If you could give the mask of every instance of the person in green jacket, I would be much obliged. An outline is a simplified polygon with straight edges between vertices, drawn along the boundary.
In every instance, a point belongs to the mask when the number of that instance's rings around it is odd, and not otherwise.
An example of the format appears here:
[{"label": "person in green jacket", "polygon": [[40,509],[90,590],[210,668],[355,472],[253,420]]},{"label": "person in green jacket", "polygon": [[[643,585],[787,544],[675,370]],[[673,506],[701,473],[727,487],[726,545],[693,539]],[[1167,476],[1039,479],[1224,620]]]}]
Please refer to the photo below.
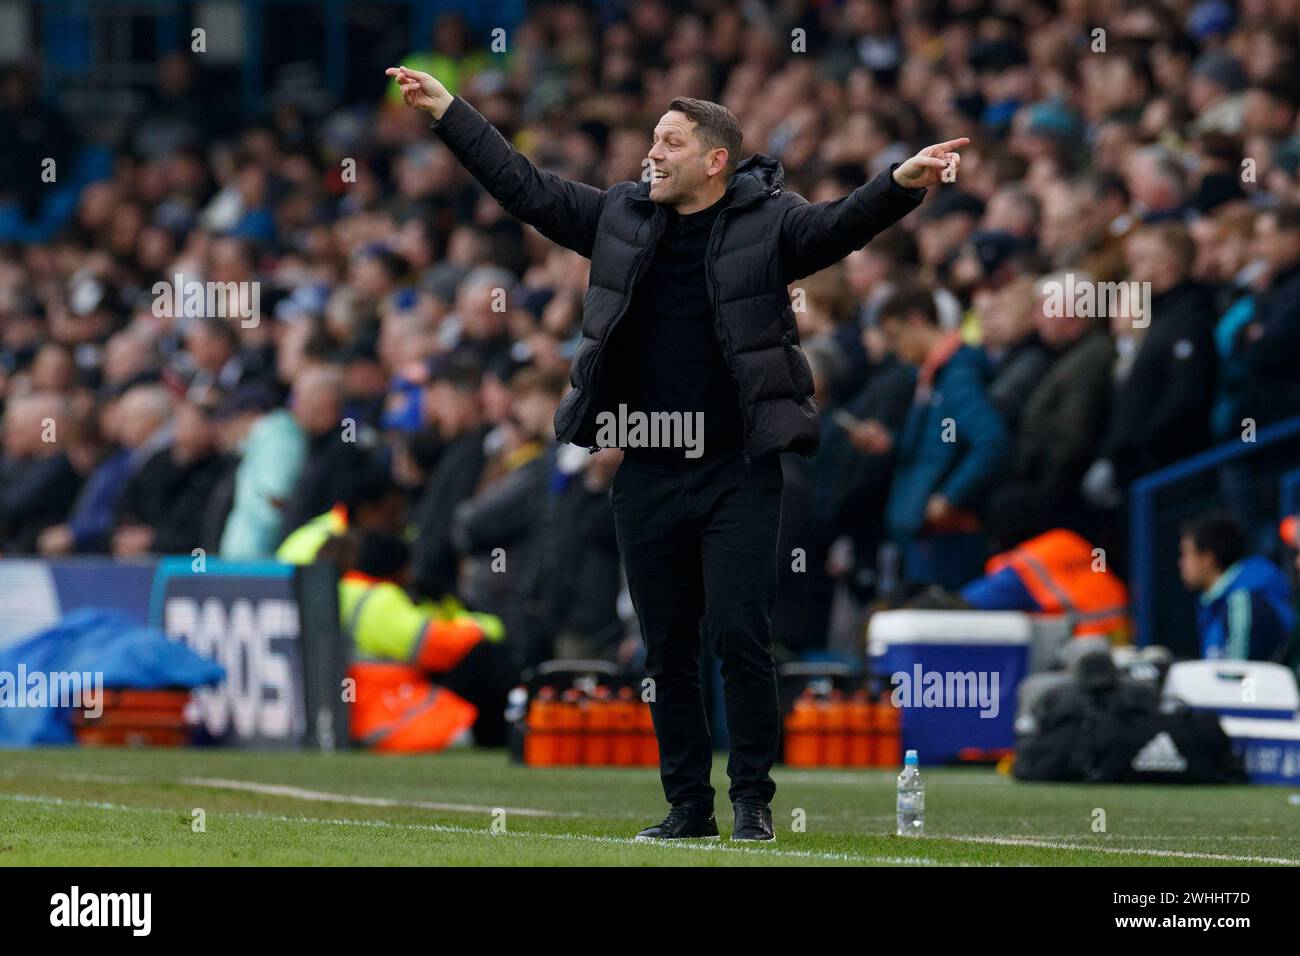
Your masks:
[{"label": "person in green jacket", "polygon": [[282,506],[289,496],[305,461],[307,442],[304,432],[287,409],[276,407],[275,397],[267,385],[256,383],[239,387],[217,410],[220,440],[225,450],[239,454],[240,462],[236,471],[234,500],[221,537],[220,556],[227,559],[258,559],[271,557],[282,534]]}]

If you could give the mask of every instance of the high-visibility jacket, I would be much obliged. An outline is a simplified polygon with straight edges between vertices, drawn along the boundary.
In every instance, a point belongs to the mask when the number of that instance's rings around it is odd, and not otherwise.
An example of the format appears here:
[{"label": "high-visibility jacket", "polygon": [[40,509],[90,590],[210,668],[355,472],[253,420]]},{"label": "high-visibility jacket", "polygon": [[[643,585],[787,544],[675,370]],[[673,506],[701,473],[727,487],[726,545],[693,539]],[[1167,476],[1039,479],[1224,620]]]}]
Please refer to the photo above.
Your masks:
[{"label": "high-visibility jacket", "polygon": [[1093,546],[1078,534],[1065,529],[1054,529],[990,559],[985,571],[990,576],[1010,567],[1044,613],[1069,614],[1074,617],[1074,635],[1106,635],[1120,642],[1127,641],[1130,631],[1127,590],[1123,582],[1102,562],[1098,563]]},{"label": "high-visibility jacket", "polygon": [[330,537],[345,534],[348,528],[347,513],[345,505],[337,504],[329,511],[313,518],[290,533],[276,550],[276,556],[279,561],[290,564],[305,565],[313,562],[321,548]]},{"label": "high-visibility jacket", "polygon": [[429,675],[453,669],[483,637],[483,628],[466,617],[445,618],[428,613],[432,608],[415,604],[399,585],[350,571],[339,582],[340,622],[354,644],[354,659],[348,671],[356,686],[351,715],[352,737],[372,749],[391,752],[440,751],[476,722],[478,710],[471,702],[431,681]]}]

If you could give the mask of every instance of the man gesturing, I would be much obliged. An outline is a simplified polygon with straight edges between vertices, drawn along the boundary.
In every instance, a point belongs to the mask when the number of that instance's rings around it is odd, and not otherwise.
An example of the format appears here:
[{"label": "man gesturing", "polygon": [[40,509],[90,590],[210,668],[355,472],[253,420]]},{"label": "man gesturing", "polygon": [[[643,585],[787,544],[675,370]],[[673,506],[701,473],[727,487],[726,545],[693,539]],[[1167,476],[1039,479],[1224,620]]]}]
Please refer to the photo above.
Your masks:
[{"label": "man gesturing", "polygon": [[[610,433],[620,434],[626,454],[611,488],[617,535],[642,633],[668,816],[639,835],[647,840],[716,837],[711,743],[700,686],[700,640],[708,639],[722,663],[731,751],[727,769],[735,818],[732,840],[772,840],[772,768],[779,745],[779,712],[769,624],[777,588],[782,479],[779,452],[816,453],[819,427],[810,369],[800,350],[787,285],[835,263],[915,208],[946,166],[956,167],[965,138],[931,146],[835,202],[812,204],[785,189],[781,164],[760,154],[739,163],[743,134],[735,117],[720,104],[682,97],[673,100],[651,134],[645,181],[620,183],[606,190],[564,180],[524,158],[475,110],[427,74],[399,67],[386,71],[398,81],[406,103],[434,116],[433,129],[464,166],[505,209],[552,240],[592,260],[580,342],[572,363],[572,386],[555,415],[557,439],[595,448]],[[611,413],[630,420],[638,413],[659,421],[701,422],[703,438],[689,449],[669,447],[634,430],[599,427]]]}]

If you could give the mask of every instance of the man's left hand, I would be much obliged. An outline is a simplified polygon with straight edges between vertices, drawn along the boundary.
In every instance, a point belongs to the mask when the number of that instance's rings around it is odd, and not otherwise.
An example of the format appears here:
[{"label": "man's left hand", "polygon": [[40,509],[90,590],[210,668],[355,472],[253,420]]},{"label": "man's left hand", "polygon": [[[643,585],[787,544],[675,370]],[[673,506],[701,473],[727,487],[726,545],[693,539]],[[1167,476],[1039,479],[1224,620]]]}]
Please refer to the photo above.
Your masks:
[{"label": "man's left hand", "polygon": [[952,505],[943,495],[934,494],[928,499],[925,513],[927,521],[931,523],[938,523],[947,519],[951,512]]},{"label": "man's left hand", "polygon": [[921,188],[937,184],[942,181],[943,171],[950,166],[953,172],[948,181],[953,181],[960,163],[960,156],[955,150],[969,144],[971,139],[964,137],[954,140],[926,147],[897,167],[893,173],[894,180],[903,188]]}]

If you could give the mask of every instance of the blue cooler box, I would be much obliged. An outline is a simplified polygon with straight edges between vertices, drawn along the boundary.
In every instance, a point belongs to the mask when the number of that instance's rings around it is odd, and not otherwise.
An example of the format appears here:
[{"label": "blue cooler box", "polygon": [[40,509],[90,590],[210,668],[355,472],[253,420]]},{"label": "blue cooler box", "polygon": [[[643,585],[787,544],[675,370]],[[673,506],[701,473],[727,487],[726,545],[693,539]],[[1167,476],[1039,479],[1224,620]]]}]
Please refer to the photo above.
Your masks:
[{"label": "blue cooler box", "polygon": [[1163,696],[1183,702],[1193,709],[1217,713],[1223,728],[1244,760],[1251,783],[1300,785],[1300,693],[1294,672],[1281,664],[1252,661],[1200,660],[1175,663],[1170,669],[1163,688]]},{"label": "blue cooler box", "polygon": [[956,761],[962,749],[1013,749],[1017,686],[1028,675],[1035,634],[1033,618],[1020,612],[988,612],[899,610],[878,612],[871,619],[867,636],[872,667],[885,689],[902,705],[901,722],[904,749],[915,749],[922,764],[944,764]]},{"label": "blue cooler box", "polygon": [[1252,783],[1300,786],[1300,721],[1266,720],[1238,717],[1223,717],[1220,722],[1236,748],[1243,757],[1246,771]]}]

